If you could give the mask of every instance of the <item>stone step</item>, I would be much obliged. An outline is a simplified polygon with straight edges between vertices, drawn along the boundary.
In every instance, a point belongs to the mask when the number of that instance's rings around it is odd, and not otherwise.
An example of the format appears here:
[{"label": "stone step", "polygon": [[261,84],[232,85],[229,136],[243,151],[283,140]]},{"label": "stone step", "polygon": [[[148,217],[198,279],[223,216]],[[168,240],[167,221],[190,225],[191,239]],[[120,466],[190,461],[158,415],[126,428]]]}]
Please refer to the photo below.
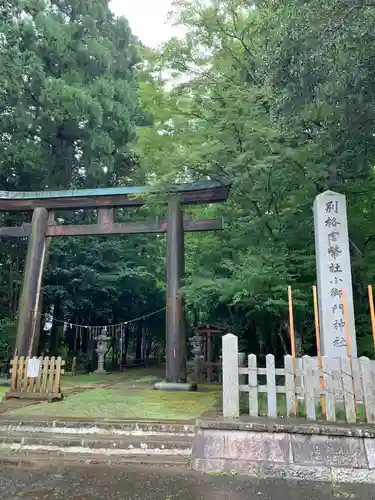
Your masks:
[{"label": "stone step", "polygon": [[123,466],[127,464],[148,465],[152,465],[170,467],[190,467],[190,457],[179,455],[134,455],[120,456],[114,455],[108,456],[101,454],[89,453],[91,454],[78,453],[48,452],[41,450],[32,451],[22,450],[12,451],[0,449],[0,466],[12,466],[21,467],[29,469],[44,466],[52,465],[56,467],[58,461],[63,466],[67,464],[74,464],[80,466],[91,466],[100,465]]},{"label": "stone step", "polygon": [[92,454],[123,457],[137,455],[179,455],[187,457],[191,455],[192,437],[187,435],[166,435],[162,433],[147,435],[102,435],[96,436],[92,435],[62,434],[42,432],[0,431],[0,450],[11,451],[40,451],[56,453]]},{"label": "stone step", "polygon": [[44,433],[53,434],[86,435],[108,435],[112,436],[143,435],[155,435],[162,434],[165,436],[172,436],[176,435],[193,437],[195,434],[195,423],[189,422],[162,421],[164,422],[154,421],[118,420],[77,420],[71,419],[67,420],[61,419],[56,420],[38,419],[27,419],[27,421],[11,418],[0,418],[0,435],[5,432]]}]

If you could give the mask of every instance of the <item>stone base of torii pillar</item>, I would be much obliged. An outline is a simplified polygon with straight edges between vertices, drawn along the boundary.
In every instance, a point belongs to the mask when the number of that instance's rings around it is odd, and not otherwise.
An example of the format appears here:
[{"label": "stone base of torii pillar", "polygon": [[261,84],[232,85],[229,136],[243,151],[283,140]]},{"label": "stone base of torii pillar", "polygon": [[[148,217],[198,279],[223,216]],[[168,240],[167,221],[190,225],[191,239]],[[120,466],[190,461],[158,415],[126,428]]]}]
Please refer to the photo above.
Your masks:
[{"label": "stone base of torii pillar", "polygon": [[178,383],[172,382],[162,381],[160,382],[159,382],[154,385],[154,389],[158,390],[173,391],[196,391],[198,387],[196,383],[180,382],[176,382]]}]

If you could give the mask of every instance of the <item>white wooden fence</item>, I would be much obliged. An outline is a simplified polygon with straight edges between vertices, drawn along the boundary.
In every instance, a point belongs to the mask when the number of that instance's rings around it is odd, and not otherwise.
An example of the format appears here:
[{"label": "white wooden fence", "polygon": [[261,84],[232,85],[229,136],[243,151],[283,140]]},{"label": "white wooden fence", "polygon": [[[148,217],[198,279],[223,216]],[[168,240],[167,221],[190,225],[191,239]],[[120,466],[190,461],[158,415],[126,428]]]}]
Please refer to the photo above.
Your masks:
[{"label": "white wooden fence", "polygon": [[[309,421],[324,417],[328,421],[345,420],[350,423],[354,423],[358,420],[375,423],[375,363],[364,357],[354,359],[350,362],[349,358],[322,358],[322,368],[319,369],[317,359],[305,356],[294,362],[292,356],[284,356],[284,368],[275,368],[275,359],[273,355],[266,355],[266,368],[258,368],[256,355],[249,354],[247,367],[238,367],[238,339],[234,334],[223,335],[222,346],[223,392],[223,417],[238,418],[240,411],[240,404],[245,402],[249,415],[255,417],[262,413],[269,417],[277,417],[280,413],[286,416],[305,416]],[[240,393],[247,393],[244,400],[244,394],[240,397]],[[259,379],[265,379],[263,384]]]}]

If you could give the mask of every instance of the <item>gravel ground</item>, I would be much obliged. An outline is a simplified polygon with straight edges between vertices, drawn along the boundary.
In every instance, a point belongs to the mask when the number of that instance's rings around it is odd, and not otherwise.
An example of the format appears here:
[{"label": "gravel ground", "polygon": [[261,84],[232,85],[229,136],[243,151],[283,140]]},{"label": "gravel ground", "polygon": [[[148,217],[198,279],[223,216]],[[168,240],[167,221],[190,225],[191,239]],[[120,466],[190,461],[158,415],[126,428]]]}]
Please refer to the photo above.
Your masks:
[{"label": "gravel ground", "polygon": [[132,500],[138,499],[147,500],[221,500],[225,499],[232,500],[334,500],[375,500],[375,487],[370,485],[334,485],[326,483],[297,483],[280,480],[263,480],[237,476],[211,475],[204,475],[190,471],[183,467],[134,465],[124,466],[87,465],[63,464],[59,462],[23,467],[3,466],[0,471],[0,499],[13,500],[21,498],[28,500]]}]

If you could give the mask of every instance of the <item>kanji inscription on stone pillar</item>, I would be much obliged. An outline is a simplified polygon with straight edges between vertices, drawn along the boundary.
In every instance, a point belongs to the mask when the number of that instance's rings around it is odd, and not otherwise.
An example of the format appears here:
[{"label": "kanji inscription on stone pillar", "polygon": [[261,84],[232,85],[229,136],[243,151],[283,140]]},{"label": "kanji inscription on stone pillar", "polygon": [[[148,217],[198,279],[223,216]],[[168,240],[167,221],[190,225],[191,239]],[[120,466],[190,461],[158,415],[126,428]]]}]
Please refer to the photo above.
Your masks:
[{"label": "kanji inscription on stone pillar", "polygon": [[[322,355],[332,357],[346,357],[348,354],[346,338],[346,328],[345,321],[347,321],[352,355],[357,358],[357,349],[354,314],[352,282],[348,231],[346,201],[346,196],[329,190],[315,197],[314,208],[314,223],[317,278]],[[344,317],[342,290],[344,290],[346,302],[347,318]]]}]

